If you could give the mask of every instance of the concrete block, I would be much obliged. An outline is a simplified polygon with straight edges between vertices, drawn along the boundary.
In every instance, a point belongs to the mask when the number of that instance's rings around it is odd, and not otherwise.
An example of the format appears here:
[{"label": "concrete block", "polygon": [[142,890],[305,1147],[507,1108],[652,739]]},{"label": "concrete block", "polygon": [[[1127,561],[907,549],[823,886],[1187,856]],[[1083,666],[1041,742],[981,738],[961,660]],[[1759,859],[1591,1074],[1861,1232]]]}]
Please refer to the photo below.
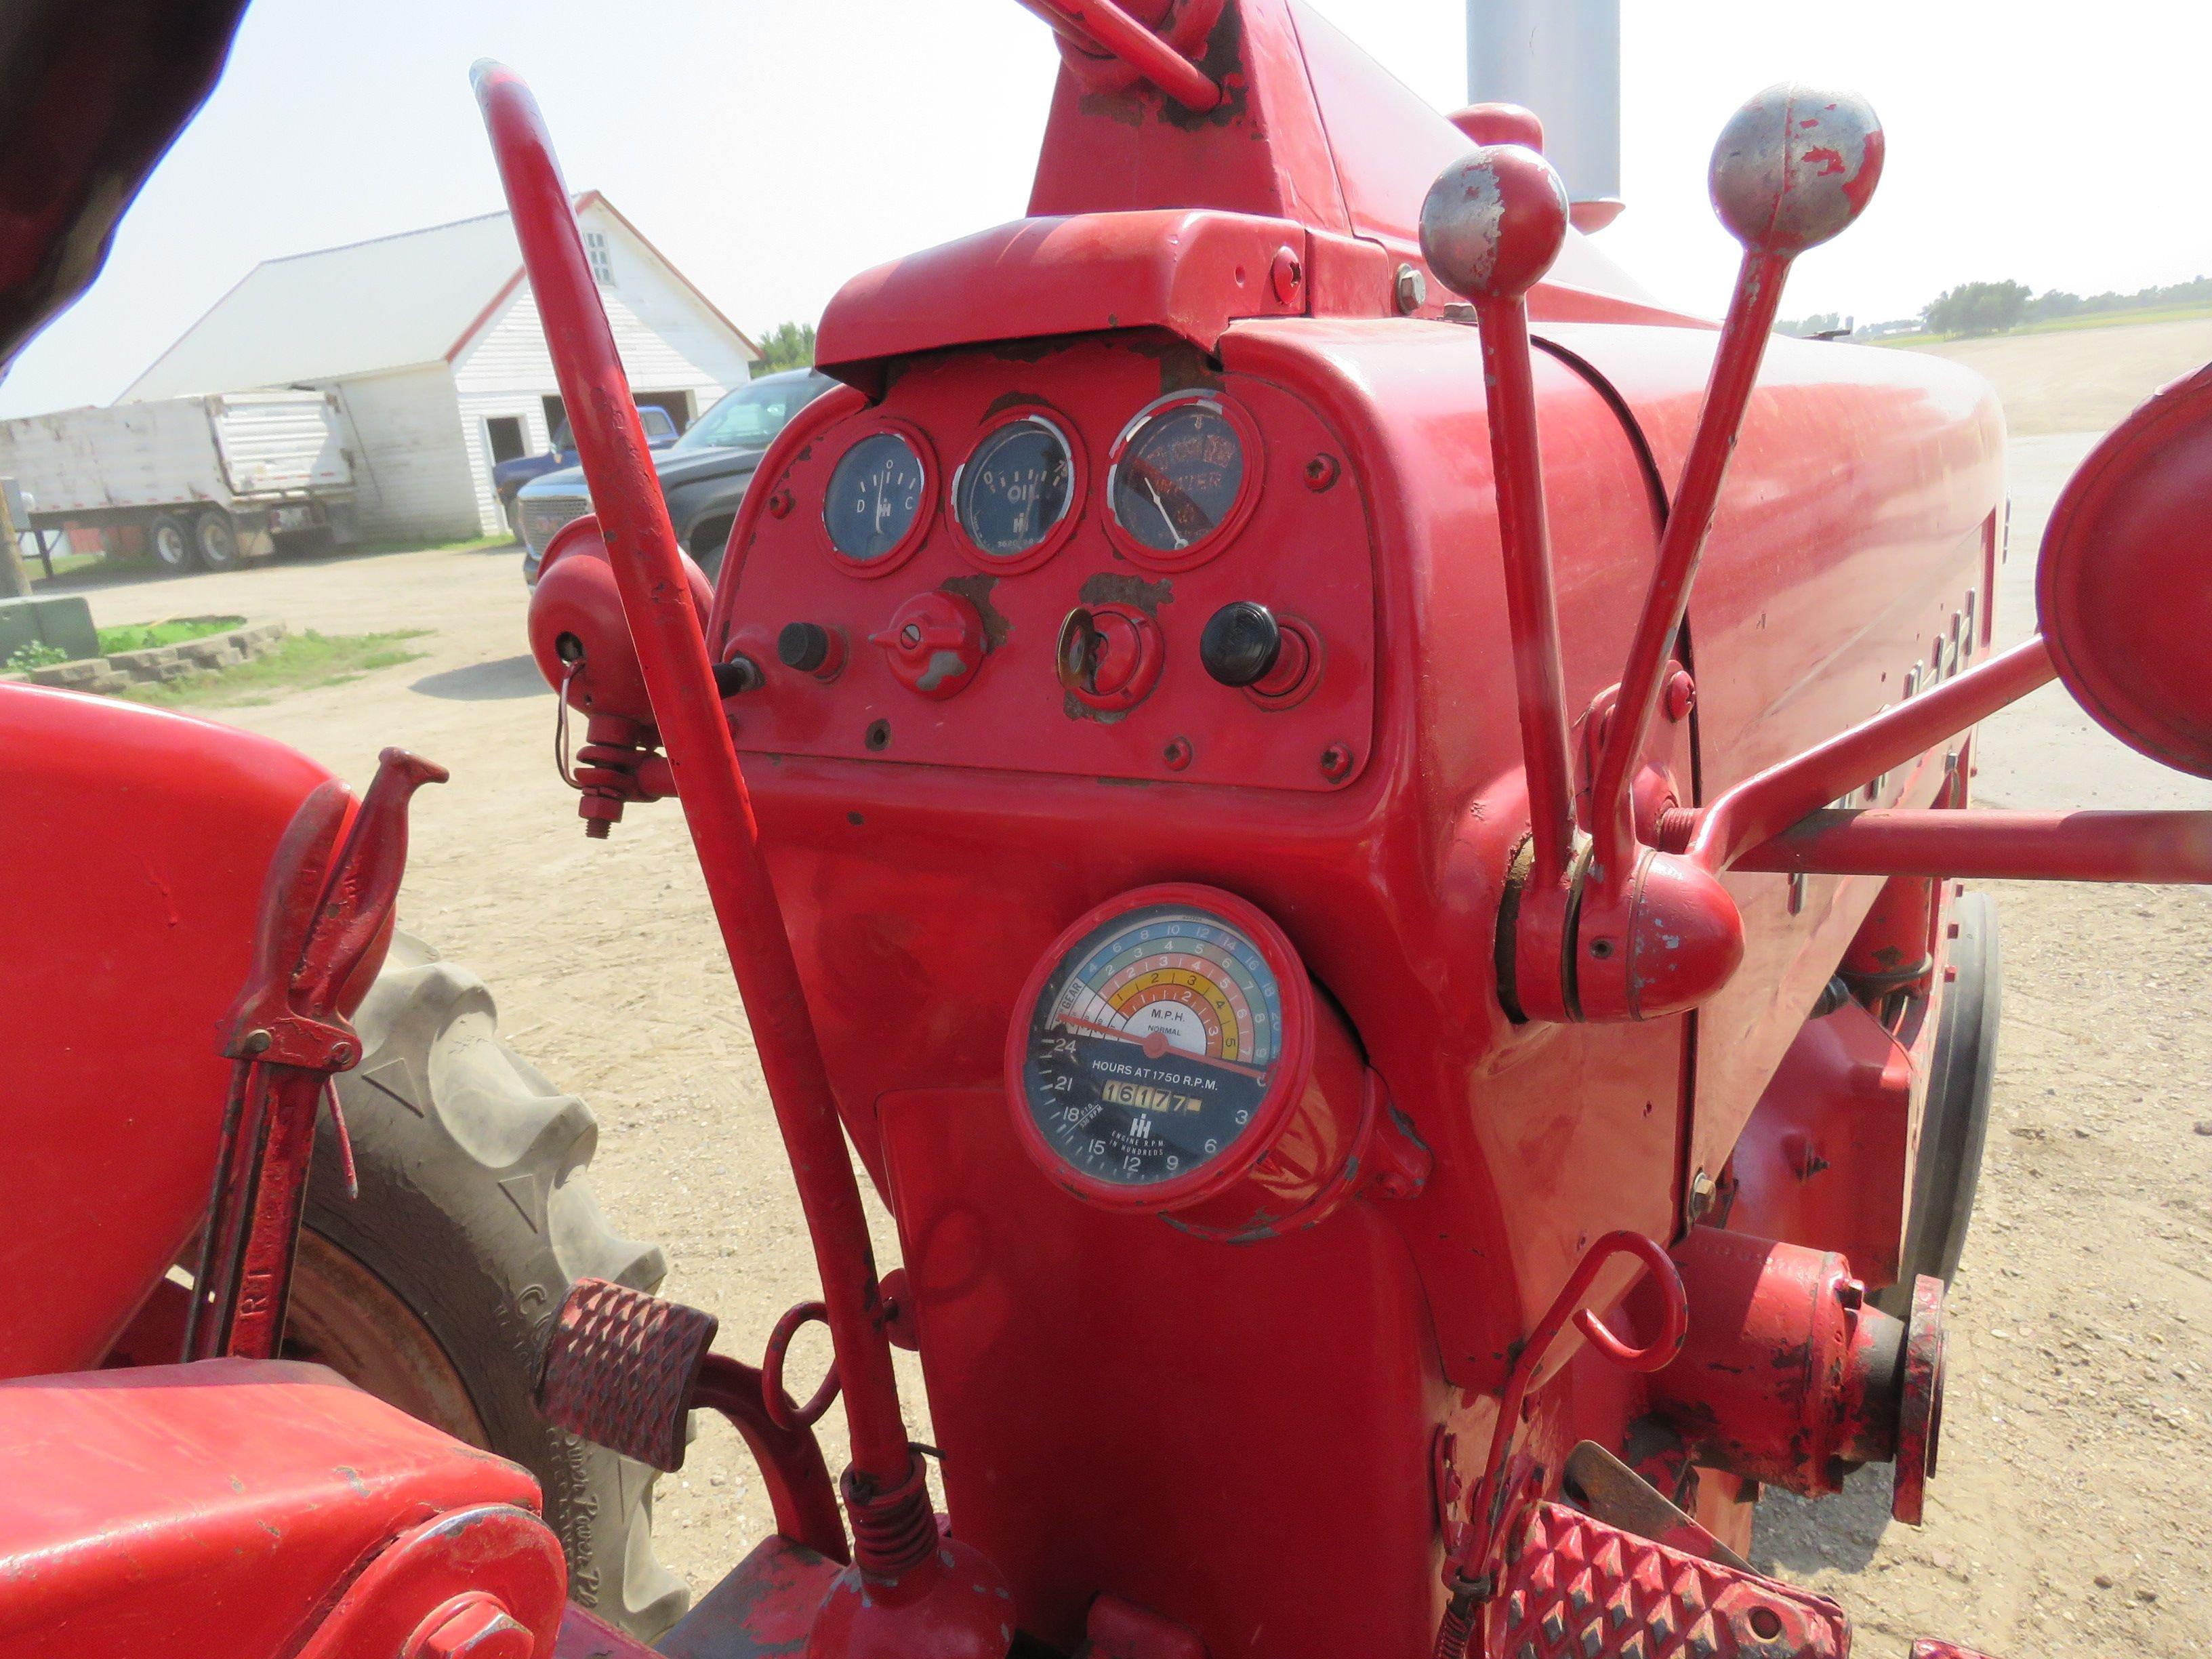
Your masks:
[{"label": "concrete block", "polygon": [[45,665],[30,671],[30,677],[34,684],[83,689],[108,669],[106,661],[96,656],[59,664]]},{"label": "concrete block", "polygon": [[176,663],[179,653],[176,646],[164,646],[116,653],[106,659],[114,668],[143,678],[149,678],[149,672],[159,666]]}]

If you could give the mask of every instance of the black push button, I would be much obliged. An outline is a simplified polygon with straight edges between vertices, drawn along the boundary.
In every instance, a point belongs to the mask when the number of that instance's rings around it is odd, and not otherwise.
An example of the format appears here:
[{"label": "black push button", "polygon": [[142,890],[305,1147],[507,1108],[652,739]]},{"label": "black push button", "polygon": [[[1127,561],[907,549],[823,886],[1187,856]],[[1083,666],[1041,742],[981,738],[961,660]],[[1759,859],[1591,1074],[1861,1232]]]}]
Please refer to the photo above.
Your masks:
[{"label": "black push button", "polygon": [[1245,687],[1261,680],[1274,666],[1283,645],[1281,631],[1268,607],[1254,602],[1237,601],[1223,606],[1206,622],[1198,647],[1202,665],[1211,678],[1227,687]]},{"label": "black push button", "polygon": [[795,671],[811,673],[821,668],[830,657],[832,639],[826,628],[813,623],[795,622],[786,624],[778,634],[777,655],[782,665]]}]

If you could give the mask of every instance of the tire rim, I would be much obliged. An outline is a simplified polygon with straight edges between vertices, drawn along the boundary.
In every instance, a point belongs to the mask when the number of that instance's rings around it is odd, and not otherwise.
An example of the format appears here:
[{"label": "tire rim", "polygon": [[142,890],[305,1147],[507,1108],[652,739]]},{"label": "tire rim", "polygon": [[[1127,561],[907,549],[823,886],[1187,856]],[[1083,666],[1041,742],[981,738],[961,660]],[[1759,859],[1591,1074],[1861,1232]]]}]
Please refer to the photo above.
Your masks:
[{"label": "tire rim", "polygon": [[238,552],[235,533],[227,523],[211,516],[200,520],[196,532],[198,552],[203,562],[212,568],[228,568],[237,561]]},{"label": "tire rim", "polygon": [[167,523],[155,526],[151,538],[154,553],[158,562],[169,568],[179,568],[186,562],[190,551],[190,544],[180,526]]},{"label": "tire rim", "polygon": [[476,1448],[490,1450],[489,1437],[457,1369],[425,1323],[381,1281],[349,1255],[309,1228],[301,1228],[283,1351],[285,1358],[323,1364],[368,1393]]}]

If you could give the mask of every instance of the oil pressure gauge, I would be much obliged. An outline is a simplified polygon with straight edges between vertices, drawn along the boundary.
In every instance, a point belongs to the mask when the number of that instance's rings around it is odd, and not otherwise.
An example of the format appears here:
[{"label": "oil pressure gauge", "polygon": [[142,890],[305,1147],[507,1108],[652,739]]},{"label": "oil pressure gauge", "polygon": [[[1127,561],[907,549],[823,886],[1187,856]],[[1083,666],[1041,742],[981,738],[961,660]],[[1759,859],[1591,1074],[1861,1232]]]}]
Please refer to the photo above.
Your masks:
[{"label": "oil pressure gauge", "polygon": [[1363,1163],[1397,1168],[1413,1144],[1392,1125],[1390,1156],[1376,1161],[1355,1156],[1389,1115],[1343,1020],[1316,993],[1294,948],[1270,918],[1237,896],[1210,887],[1171,884],[1139,889],[1103,904],[1070,927],[1030,975],[1008,1035],[1007,1082],[1018,1135],[1048,1176],[1079,1198],[1112,1210],[1169,1214],[1191,1231],[1243,1241],[1311,1224],[1349,1194]]}]

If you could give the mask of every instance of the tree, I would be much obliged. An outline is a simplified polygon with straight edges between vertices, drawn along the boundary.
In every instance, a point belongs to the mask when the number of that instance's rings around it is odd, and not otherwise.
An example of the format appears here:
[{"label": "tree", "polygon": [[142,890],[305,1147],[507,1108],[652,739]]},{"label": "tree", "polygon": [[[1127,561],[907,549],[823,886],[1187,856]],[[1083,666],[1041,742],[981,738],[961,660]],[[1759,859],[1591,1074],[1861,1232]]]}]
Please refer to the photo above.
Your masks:
[{"label": "tree", "polygon": [[763,334],[757,341],[763,356],[750,368],[754,377],[777,371],[810,366],[813,362],[816,337],[815,325],[787,319]]},{"label": "tree", "polygon": [[2008,331],[2022,319],[2032,292],[2024,283],[2006,282],[1964,283],[1945,292],[1928,307],[1927,320],[1930,332],[1946,335],[1980,336]]}]

